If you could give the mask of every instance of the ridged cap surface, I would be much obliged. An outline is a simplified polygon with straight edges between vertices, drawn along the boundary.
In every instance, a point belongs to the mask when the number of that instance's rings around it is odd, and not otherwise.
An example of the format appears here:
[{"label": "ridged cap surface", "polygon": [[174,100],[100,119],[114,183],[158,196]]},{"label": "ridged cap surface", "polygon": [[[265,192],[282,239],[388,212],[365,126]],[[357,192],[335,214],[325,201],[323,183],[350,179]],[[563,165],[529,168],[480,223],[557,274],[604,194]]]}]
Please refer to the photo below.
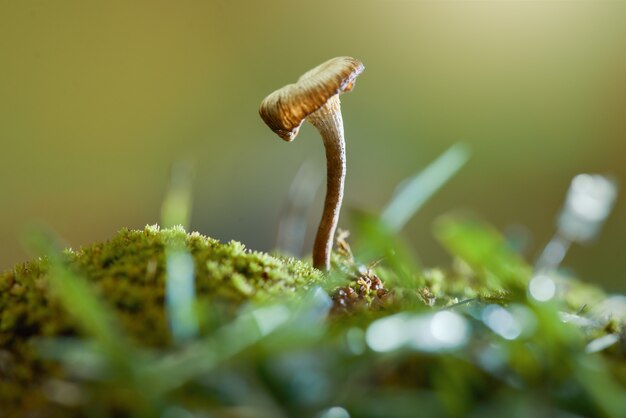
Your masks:
[{"label": "ridged cap surface", "polygon": [[320,108],[333,96],[351,90],[357,77],[364,69],[364,65],[357,59],[350,57],[335,57],[310,70],[301,76],[296,83],[287,85],[273,92],[262,101],[259,111],[261,117],[274,132],[286,141],[292,141],[297,135],[300,127],[306,117]]}]

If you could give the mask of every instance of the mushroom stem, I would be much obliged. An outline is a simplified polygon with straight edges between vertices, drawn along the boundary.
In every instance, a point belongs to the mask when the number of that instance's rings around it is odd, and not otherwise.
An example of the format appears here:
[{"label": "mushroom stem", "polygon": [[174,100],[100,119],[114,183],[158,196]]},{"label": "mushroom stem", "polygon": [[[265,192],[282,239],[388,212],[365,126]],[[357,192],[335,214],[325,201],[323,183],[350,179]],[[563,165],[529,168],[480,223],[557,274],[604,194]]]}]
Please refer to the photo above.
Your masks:
[{"label": "mushroom stem", "polygon": [[320,108],[308,116],[307,120],[316,127],[322,137],[325,148],[327,163],[327,188],[322,217],[317,232],[313,248],[313,266],[319,269],[330,270],[330,257],[332,249],[334,236],[337,226],[342,202],[346,168],[345,145],[343,123],[340,107],[339,95],[334,95]]},{"label": "mushroom stem", "polygon": [[327,192],[322,216],[313,247],[313,264],[317,268],[327,271],[330,267],[330,258],[341,207],[346,169],[345,147],[342,114],[341,116],[339,95],[352,90],[355,80],[364,69],[363,63],[353,57],[336,57],[321,64],[303,74],[296,83],[289,84],[269,94],[261,103],[259,110],[260,116],[273,131],[287,142],[294,140],[304,120],[308,120],[320,132],[325,146],[327,161]]}]

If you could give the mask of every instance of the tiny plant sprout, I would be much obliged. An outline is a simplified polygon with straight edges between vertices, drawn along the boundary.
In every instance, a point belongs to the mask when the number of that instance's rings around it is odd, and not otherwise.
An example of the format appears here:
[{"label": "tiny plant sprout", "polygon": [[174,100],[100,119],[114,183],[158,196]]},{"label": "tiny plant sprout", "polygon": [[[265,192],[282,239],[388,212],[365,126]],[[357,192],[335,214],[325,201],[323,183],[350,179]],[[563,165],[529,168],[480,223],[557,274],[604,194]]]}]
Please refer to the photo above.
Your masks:
[{"label": "tiny plant sprout", "polygon": [[330,256],[342,202],[346,168],[345,144],[343,122],[340,107],[339,95],[352,89],[358,75],[365,69],[359,60],[349,57],[337,57],[325,62],[302,75],[296,83],[285,86],[273,92],[262,101],[259,111],[261,117],[274,132],[286,141],[290,142],[294,140],[304,120],[308,121],[319,131],[325,147],[327,163],[327,188],[323,212],[313,247],[313,266],[327,271],[330,266]]}]

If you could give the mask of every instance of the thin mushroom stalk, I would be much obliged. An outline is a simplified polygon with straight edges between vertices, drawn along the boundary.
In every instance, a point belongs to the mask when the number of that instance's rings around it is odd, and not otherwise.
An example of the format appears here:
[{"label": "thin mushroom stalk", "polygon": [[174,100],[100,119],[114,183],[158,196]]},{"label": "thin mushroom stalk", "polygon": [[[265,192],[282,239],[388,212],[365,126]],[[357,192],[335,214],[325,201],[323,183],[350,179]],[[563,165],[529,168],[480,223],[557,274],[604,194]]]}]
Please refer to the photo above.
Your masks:
[{"label": "thin mushroom stalk", "polygon": [[307,117],[307,121],[314,125],[321,135],[325,149],[327,164],[327,185],[323,211],[313,246],[313,263],[314,267],[327,270],[330,268],[330,258],[335,232],[337,227],[342,204],[346,171],[346,158],[343,122],[340,106],[339,96],[335,95],[322,107]]},{"label": "thin mushroom stalk", "polygon": [[327,163],[327,188],[323,212],[313,247],[313,267],[329,271],[334,235],[337,227],[343,196],[346,168],[345,142],[342,117],[340,107],[339,94],[352,90],[355,80],[364,69],[363,63],[351,57],[336,57],[318,66],[307,72],[294,83],[273,92],[262,101],[259,111],[261,117],[270,128],[283,139],[290,142],[297,136],[301,124],[306,120],[316,127],[322,138],[325,148]]}]

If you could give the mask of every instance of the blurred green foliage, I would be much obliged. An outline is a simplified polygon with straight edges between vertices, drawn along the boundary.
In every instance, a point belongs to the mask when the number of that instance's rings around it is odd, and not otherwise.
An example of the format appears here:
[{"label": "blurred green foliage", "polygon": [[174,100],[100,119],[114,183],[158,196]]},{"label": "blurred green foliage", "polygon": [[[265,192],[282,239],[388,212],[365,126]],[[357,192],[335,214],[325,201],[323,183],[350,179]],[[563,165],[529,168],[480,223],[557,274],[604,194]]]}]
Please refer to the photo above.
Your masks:
[{"label": "blurred green foliage", "polygon": [[[194,233],[187,236],[181,228],[122,232],[109,242],[61,254],[45,235],[35,235],[35,243],[49,255],[1,275],[0,324],[0,394],[4,413],[44,413],[48,416],[217,416],[406,417],[424,414],[433,417],[480,416],[588,416],[623,417],[626,410],[626,377],[624,335],[626,300],[607,297],[603,292],[570,278],[559,278],[559,296],[541,303],[525,291],[531,270],[492,227],[479,222],[447,217],[437,224],[436,233],[459,263],[451,270],[413,270],[405,282],[386,258],[375,266],[343,242],[334,258],[334,269],[344,277],[327,292],[316,286],[324,277],[302,263],[248,252],[238,243],[223,245]],[[201,327],[199,336],[183,341],[171,340],[164,300],[168,246],[182,240],[195,261],[197,299],[191,303]],[[235,276],[249,283],[255,292],[240,292]],[[389,254],[396,253],[395,243],[384,241]],[[358,233],[364,239],[373,240],[366,230]]]}]

